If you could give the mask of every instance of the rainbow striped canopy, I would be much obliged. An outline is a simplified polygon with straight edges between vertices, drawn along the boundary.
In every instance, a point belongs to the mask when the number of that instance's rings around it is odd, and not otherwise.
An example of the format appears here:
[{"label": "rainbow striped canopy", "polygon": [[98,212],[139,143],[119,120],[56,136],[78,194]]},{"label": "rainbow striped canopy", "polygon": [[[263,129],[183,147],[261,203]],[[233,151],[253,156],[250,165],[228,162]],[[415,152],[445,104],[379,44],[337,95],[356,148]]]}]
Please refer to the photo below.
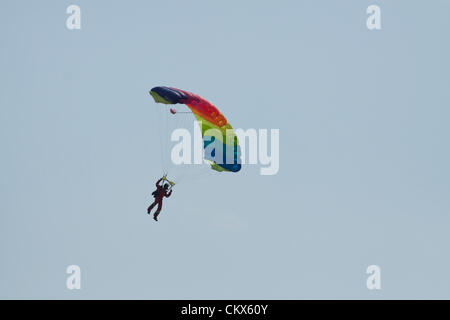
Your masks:
[{"label": "rainbow striped canopy", "polygon": [[[205,150],[211,143],[215,143],[214,147],[211,152],[205,155],[205,159],[211,164],[211,168],[217,171],[236,172],[240,171],[241,167],[240,150],[237,137],[232,127],[222,113],[211,103],[198,95],[182,90],[170,87],[158,86],[150,90],[151,95],[157,103],[168,104],[184,104],[190,109],[197,120],[201,130],[203,141],[203,146]],[[221,134],[212,136],[207,133],[208,129],[215,129],[219,130]],[[227,157],[231,152],[233,161],[228,160],[227,164]]]}]

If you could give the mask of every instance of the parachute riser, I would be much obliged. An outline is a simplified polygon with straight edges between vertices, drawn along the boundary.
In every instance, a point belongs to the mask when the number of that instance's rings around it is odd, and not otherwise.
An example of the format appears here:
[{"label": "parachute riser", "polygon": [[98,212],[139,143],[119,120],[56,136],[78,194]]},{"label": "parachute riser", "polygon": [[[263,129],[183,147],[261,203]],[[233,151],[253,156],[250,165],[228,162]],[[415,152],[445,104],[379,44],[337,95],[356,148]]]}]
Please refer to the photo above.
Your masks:
[{"label": "parachute riser", "polygon": [[162,176],[162,180],[168,182],[170,186],[169,189],[169,190],[172,189],[175,184],[173,181],[168,180],[166,176],[167,176],[167,174],[164,174],[163,178]]}]

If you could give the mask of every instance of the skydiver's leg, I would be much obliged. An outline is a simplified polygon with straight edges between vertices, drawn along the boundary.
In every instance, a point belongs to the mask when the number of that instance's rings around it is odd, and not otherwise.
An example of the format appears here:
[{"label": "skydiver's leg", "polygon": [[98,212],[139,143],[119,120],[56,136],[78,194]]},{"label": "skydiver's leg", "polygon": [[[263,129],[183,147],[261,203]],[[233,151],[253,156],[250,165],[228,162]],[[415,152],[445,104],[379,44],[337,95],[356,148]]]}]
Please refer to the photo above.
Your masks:
[{"label": "skydiver's leg", "polygon": [[149,215],[152,209],[153,209],[156,204],[156,201],[155,201],[148,207],[147,211]]},{"label": "skydiver's leg", "polygon": [[154,214],[154,220],[157,221],[158,221],[157,218],[160,213],[160,212],[162,208],[162,199],[158,202],[158,206],[157,209]]}]

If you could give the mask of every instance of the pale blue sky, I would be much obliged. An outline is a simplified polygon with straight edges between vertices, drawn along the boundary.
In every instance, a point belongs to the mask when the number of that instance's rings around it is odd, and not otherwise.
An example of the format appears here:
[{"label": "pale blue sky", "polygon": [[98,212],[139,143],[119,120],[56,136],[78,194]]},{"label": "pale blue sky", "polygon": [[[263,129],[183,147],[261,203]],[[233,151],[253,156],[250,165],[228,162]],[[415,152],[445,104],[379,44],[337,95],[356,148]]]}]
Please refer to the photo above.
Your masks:
[{"label": "pale blue sky", "polygon": [[[3,0],[0,4],[0,171],[0,298],[36,298],[241,299],[450,298],[449,253],[450,178],[449,123],[450,89],[449,1],[21,1]],[[153,128],[154,104],[147,91],[156,85],[168,85],[198,93],[221,108],[235,128],[280,128],[280,170],[277,176],[260,176],[257,167],[246,167],[238,174],[185,183],[176,187],[173,197],[165,201],[159,224],[145,214],[155,179],[161,175],[159,142]],[[366,9],[369,4],[379,4],[382,10],[382,31],[368,31],[365,25]],[[366,268],[373,263],[382,267],[382,290],[375,292],[365,288]],[[69,4],[78,4],[82,11],[82,30],[72,32],[65,27],[66,9]],[[82,290],[70,292],[65,286],[67,265],[78,264],[82,271]]]}]

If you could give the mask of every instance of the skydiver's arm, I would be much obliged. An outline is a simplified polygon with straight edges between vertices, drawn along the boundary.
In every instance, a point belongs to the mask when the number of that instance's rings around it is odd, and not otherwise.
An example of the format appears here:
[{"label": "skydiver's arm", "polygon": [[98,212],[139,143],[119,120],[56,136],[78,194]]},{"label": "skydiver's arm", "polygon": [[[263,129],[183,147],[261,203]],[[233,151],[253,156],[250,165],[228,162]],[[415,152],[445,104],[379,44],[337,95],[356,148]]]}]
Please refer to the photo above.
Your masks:
[{"label": "skydiver's arm", "polygon": [[170,190],[166,195],[167,198],[171,196],[173,190]]},{"label": "skydiver's arm", "polygon": [[162,181],[162,178],[160,178],[156,183],[156,187],[158,187],[160,182]]}]

